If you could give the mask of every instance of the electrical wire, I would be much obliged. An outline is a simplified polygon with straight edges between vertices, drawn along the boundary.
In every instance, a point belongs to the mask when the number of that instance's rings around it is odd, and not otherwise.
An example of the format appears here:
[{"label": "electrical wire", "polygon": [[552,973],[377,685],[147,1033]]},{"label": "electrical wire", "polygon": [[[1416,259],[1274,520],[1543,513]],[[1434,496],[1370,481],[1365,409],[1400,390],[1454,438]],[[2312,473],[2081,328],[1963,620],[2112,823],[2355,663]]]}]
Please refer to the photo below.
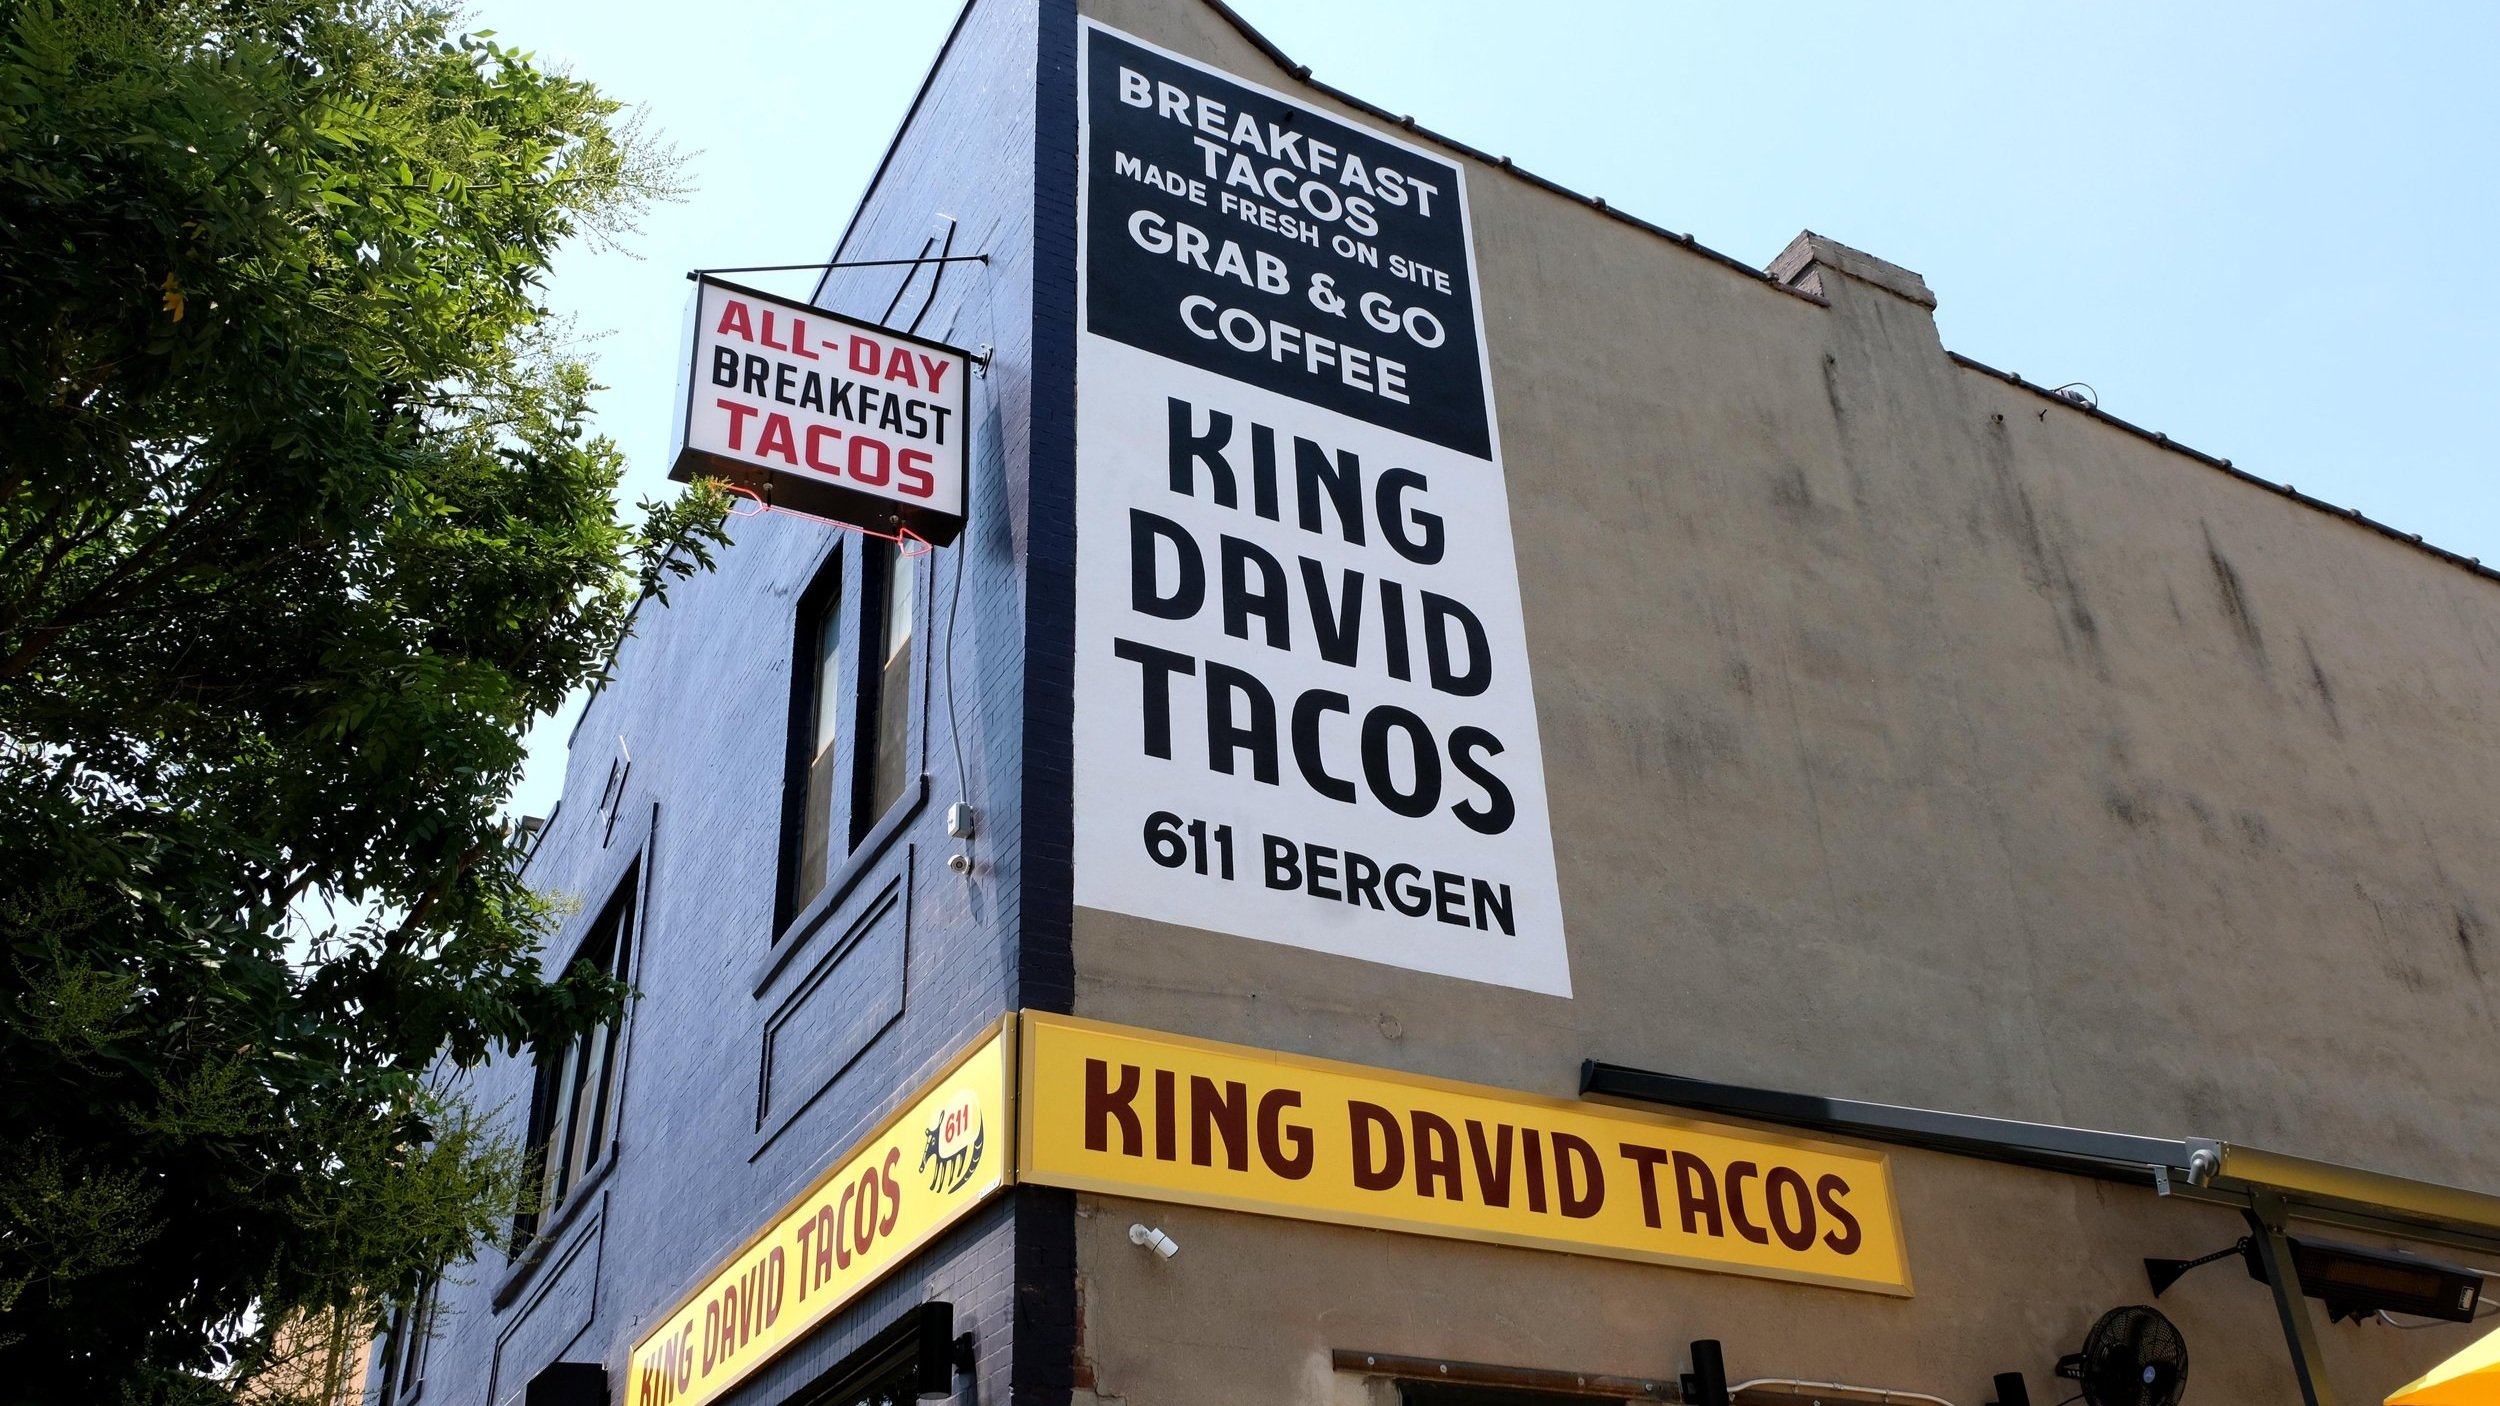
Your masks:
[{"label": "electrical wire", "polygon": [[1787,1395],[1806,1394],[1821,1397],[1840,1393],[1862,1398],[1873,1397],[1879,1406],[1894,1402],[1911,1403],[1927,1403],[1931,1406],[1954,1406],[1950,1401],[1931,1394],[1907,1390],[1790,1378],[1763,1377],[1742,1381],[1727,1387],[1728,1395],[1732,1398],[1750,1391],[1775,1391]]},{"label": "electrical wire", "polygon": [[960,596],[970,550],[969,539],[958,537],[943,650],[946,679],[946,694],[949,731],[958,779],[957,793],[959,801],[969,802],[969,784],[962,746],[962,730],[957,709],[955,678],[955,645],[956,625],[960,612]]},{"label": "electrical wire", "polygon": [[[2398,1322],[2388,1310],[2380,1309],[2375,1312],[2375,1317],[2378,1322],[2395,1329],[2409,1331],[2453,1326],[2457,1325],[2455,1320],[2435,1319],[2413,1323]],[[2485,1309],[2500,1308],[2500,1302],[2487,1295],[2478,1295],[2475,1316],[2465,1322],[2474,1322],[2486,1316]]]},{"label": "electrical wire", "polygon": [[[970,805],[968,769],[965,763],[955,681],[955,645],[963,582],[972,548],[970,535],[959,535],[953,546],[954,569],[949,594],[948,615],[942,650],[946,680],[946,698],[950,740],[957,773],[957,799],[963,804]],[[988,331],[995,295],[995,288],[980,288],[970,306],[978,316],[983,331]],[[973,470],[979,463],[977,455],[966,466],[967,495]],[[951,251],[955,226],[951,216],[945,245]],[[966,401],[966,415],[974,414],[970,395]],[[969,518],[971,507],[969,497],[962,507]],[[970,427],[967,423],[963,431],[969,444]],[[952,323],[946,331],[952,335]]]}]

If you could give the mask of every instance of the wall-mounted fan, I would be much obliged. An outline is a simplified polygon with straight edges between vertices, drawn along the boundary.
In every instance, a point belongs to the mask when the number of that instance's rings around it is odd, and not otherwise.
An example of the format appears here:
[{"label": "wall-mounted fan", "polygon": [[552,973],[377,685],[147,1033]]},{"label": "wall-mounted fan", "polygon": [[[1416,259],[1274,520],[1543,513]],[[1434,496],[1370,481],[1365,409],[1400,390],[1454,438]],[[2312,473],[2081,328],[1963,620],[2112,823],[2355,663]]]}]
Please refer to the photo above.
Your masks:
[{"label": "wall-mounted fan", "polygon": [[2080,1352],[2060,1357],[2056,1375],[2079,1382],[2086,1406],[2176,1406],[2183,1394],[2188,1371],[2188,1356],[2183,1337],[2171,1322],[2149,1306],[2130,1306],[2106,1312],[2091,1328]]}]

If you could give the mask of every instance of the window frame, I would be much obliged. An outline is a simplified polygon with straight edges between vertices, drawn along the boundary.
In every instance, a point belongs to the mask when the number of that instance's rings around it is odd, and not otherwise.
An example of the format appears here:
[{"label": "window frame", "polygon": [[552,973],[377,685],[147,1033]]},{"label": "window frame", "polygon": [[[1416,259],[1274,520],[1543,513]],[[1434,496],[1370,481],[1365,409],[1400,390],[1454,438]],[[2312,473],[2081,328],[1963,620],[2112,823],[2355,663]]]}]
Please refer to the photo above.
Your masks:
[{"label": "window frame", "polygon": [[[860,647],[855,681],[852,851],[858,851],[881,821],[908,798],[913,778],[923,772],[924,721],[921,708],[926,671],[917,557],[904,554],[899,540],[862,554],[860,608],[857,613]],[[899,703],[902,743],[896,755],[891,799],[881,806],[875,800],[886,724],[886,674],[893,661],[888,628],[893,619],[893,594],[899,581],[910,593],[903,622],[909,635],[904,654],[903,696]],[[871,670],[869,642],[873,625],[875,664]]]},{"label": "window frame", "polygon": [[[822,677],[820,644],[825,616],[832,613],[839,656],[851,662],[854,687],[857,673],[855,611],[842,610],[843,602],[857,600],[846,578],[855,555],[838,539],[820,560],[797,601],[792,628],[792,669],[776,903],[776,934],[783,932],[803,913],[820,905],[838,867],[830,837],[843,827],[847,817],[827,814],[826,876],[812,893],[800,893],[809,821],[810,774],[815,760],[813,740],[819,729]],[[839,806],[853,787],[843,752],[845,711],[837,707],[833,775],[827,790],[829,807]]]},{"label": "window frame", "polygon": [[[524,1145],[533,1161],[527,1199],[515,1213],[508,1259],[523,1267],[537,1262],[570,1222],[619,1155],[631,1003],[600,1029],[568,1041],[559,1056],[533,1051],[531,1091]],[[567,945],[567,957],[548,968],[552,975],[566,971],[604,944],[612,944],[604,957],[595,959],[611,977],[631,984],[638,969],[647,925],[647,885],[644,847],[639,846],[604,886],[607,898]],[[605,1086],[587,1144],[579,1143],[583,1105],[576,1095],[583,1076],[575,1064],[582,1050],[600,1045],[600,1075]],[[558,1193],[548,1196],[552,1142],[558,1131],[559,1102],[566,1136],[565,1160],[571,1167]],[[557,1096],[560,1085],[574,1082],[577,1092]]]},{"label": "window frame", "polygon": [[[850,891],[926,799],[929,600],[916,573],[918,557],[876,548],[881,539],[863,538],[857,547],[846,538],[829,545],[797,599],[791,626],[791,676],[775,898],[774,945],[777,950],[814,928]],[[903,742],[891,800],[880,810],[871,803],[886,657],[883,647],[893,579],[908,571],[910,637],[902,712]],[[822,624],[832,614],[842,665],[835,680],[833,761],[824,823],[827,850],[822,881],[802,896],[807,860],[810,782],[820,718]]]},{"label": "window frame", "polygon": [[438,1279],[428,1278],[412,1302],[394,1309],[379,1349],[378,1401],[385,1406],[412,1400],[421,1395],[425,1382],[426,1347],[432,1337],[431,1326],[437,1310]]}]

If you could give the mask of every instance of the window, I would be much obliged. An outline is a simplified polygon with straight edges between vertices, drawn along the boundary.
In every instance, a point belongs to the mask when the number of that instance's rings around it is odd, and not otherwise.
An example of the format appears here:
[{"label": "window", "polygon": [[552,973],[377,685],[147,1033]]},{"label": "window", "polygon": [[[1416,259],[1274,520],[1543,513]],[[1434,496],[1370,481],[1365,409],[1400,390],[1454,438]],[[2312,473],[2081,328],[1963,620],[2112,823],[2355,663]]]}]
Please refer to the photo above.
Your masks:
[{"label": "window", "polygon": [[915,567],[894,542],[877,552],[876,591],[881,605],[874,633],[863,627],[863,640],[874,638],[878,647],[866,656],[875,661],[876,673],[869,683],[874,698],[863,701],[863,714],[873,716],[873,749],[868,753],[861,783],[862,804],[854,820],[854,846],[902,795],[909,766]]},{"label": "window", "polygon": [[792,913],[802,910],[821,892],[828,878],[841,702],[845,692],[842,686],[841,554],[837,554],[824,570],[824,582],[803,611],[805,655],[800,685],[806,700],[799,742],[804,773],[795,876],[790,887],[789,906]]},{"label": "window", "polygon": [[[598,1167],[613,1139],[619,1021],[611,1019],[540,1057],[533,1100],[529,1145],[543,1157],[533,1205],[526,1205],[516,1221],[515,1254],[520,1253],[547,1219],[555,1215],[591,1171]],[[574,963],[586,962],[620,983],[628,974],[633,937],[636,872],[629,872],[576,951]]]},{"label": "window", "polygon": [[790,1397],[793,1406],[908,1406],[952,1396],[956,1373],[971,1371],[971,1334],[955,1336],[952,1304],[934,1300],[902,1314],[841,1361]]},{"label": "window", "polygon": [[422,1373],[425,1345],[431,1334],[435,1303],[435,1281],[428,1280],[413,1303],[394,1309],[376,1368],[381,1402],[397,1402],[415,1394],[423,1379]]},{"label": "window", "polygon": [[868,549],[832,555],[800,601],[787,798],[782,920],[787,923],[818,901],[850,856],[911,791],[916,775],[913,752],[916,566],[894,543],[871,543]]}]

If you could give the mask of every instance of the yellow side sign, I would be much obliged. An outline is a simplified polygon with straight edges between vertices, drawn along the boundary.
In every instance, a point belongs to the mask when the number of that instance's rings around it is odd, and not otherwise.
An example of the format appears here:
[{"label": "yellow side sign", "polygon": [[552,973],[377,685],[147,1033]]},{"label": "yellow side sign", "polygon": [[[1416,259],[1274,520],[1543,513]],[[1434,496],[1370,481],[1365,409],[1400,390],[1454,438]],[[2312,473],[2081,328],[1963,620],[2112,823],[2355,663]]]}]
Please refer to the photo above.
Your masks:
[{"label": "yellow side sign", "polygon": [[1020,1176],[1024,1181],[1294,1218],[1526,1246],[1907,1295],[1911,1281],[1884,1154],[1720,1125],[1549,1098],[1027,1011],[1022,1018]]},{"label": "yellow side sign", "polygon": [[885,1125],[842,1158],[634,1347],[628,1406],[696,1406],[716,1398],[905,1260],[1011,1180],[1013,1125],[1008,1062],[1014,1036],[1012,1019],[968,1052]]}]

